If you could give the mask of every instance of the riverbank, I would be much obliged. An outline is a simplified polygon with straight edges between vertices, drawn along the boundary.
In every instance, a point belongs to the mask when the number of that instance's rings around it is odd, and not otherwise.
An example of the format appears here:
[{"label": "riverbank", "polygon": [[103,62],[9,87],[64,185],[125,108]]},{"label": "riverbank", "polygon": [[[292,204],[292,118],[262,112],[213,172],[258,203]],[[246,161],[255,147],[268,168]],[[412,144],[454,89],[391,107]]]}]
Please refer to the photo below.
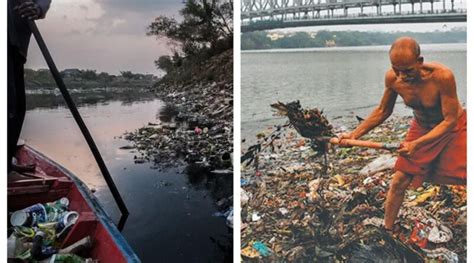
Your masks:
[{"label": "riverbank", "polygon": [[160,166],[167,166],[186,163],[196,165],[205,170],[226,169],[231,173],[231,157],[233,150],[233,90],[232,67],[232,51],[228,51],[210,60],[207,66],[202,69],[202,75],[211,75],[218,76],[210,82],[206,77],[202,78],[198,75],[194,77],[193,81],[187,84],[175,85],[167,83],[156,85],[155,90],[156,96],[167,104],[160,112],[161,124],[150,124],[126,135],[127,139],[134,143],[133,147],[139,150],[141,155],[137,157],[137,162],[151,161]]},{"label": "riverbank", "polygon": [[[211,59],[202,69],[200,74],[196,74],[191,81],[178,85],[168,83],[161,83],[155,87],[155,95],[167,104],[158,113],[160,123],[150,123],[146,126],[125,134],[124,138],[132,143],[121,149],[137,150],[134,159],[136,164],[148,163],[152,164],[151,168],[160,171],[165,171],[171,168],[185,167],[183,172],[187,174],[190,182],[201,184],[209,190],[217,211],[213,216],[222,217],[228,227],[233,228],[233,173],[232,164],[233,142],[233,106],[232,49]],[[224,247],[226,255],[232,255],[232,245]],[[232,234],[230,230],[226,237],[232,241]]]},{"label": "riverbank", "polygon": [[[427,259],[440,259],[444,262],[466,262],[466,224],[467,220],[466,187],[436,186],[425,183],[423,187],[413,190],[408,190],[399,217],[401,232],[396,240],[381,230],[384,211],[383,205],[391,178],[392,168],[396,159],[396,153],[379,150],[359,148],[332,148],[328,154],[329,162],[327,173],[324,173],[323,157],[316,157],[307,140],[297,135],[295,129],[287,128],[270,145],[262,150],[257,159],[258,165],[243,166],[241,183],[242,223],[242,239],[241,254],[245,261],[260,261],[267,262],[278,261],[303,262],[310,258],[319,261],[330,262],[359,260],[422,262]],[[393,117],[362,139],[386,142],[399,142],[404,139],[411,117]],[[261,138],[270,134],[274,129],[270,128],[259,134]],[[343,128],[338,128],[335,132],[341,132]]]}]

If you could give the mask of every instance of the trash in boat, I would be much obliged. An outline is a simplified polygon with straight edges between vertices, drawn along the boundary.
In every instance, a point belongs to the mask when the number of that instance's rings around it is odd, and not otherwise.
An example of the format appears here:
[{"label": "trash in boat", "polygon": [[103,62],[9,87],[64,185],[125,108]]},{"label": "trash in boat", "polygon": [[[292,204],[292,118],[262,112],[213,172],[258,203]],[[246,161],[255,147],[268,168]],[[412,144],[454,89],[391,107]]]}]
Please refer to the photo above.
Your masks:
[{"label": "trash in boat", "polygon": [[43,204],[39,203],[14,212],[10,215],[10,223],[13,229],[13,232],[8,239],[8,258],[42,262],[93,262],[91,258],[87,260],[72,254],[61,254],[78,252],[91,248],[91,241],[89,236],[63,249],[57,247],[65,235],[64,235],[77,221],[80,215],[76,211],[68,211],[69,201],[66,196],[56,201]]}]

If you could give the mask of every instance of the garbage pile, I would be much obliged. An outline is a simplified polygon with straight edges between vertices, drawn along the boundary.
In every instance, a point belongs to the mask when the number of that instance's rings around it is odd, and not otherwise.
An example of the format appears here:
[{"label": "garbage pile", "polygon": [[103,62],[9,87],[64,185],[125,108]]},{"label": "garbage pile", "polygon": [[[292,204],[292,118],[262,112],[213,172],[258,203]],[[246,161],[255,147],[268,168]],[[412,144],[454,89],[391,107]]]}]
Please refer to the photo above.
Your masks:
[{"label": "garbage pile", "polygon": [[[232,185],[233,119],[233,101],[232,50],[222,55],[212,59],[208,64],[202,67],[203,73],[196,76],[186,84],[175,85],[162,83],[155,90],[159,98],[167,104],[159,113],[160,124],[151,123],[133,132],[124,134],[124,138],[130,141],[133,145],[127,145],[121,148],[127,150],[137,151],[134,158],[135,163],[153,163],[152,169],[163,169],[187,164],[186,174],[191,177],[197,177],[196,181],[206,179],[206,184],[215,199],[218,211],[213,215],[223,217],[229,227],[233,228]],[[209,80],[207,76],[214,76],[213,80]]]},{"label": "garbage pile", "polygon": [[173,166],[182,162],[199,164],[210,169],[231,169],[231,154],[233,150],[233,102],[232,98],[233,92],[232,80],[228,82],[214,82],[210,84],[193,84],[180,87],[159,87],[158,94],[165,102],[174,107],[173,114],[171,122],[164,122],[158,125],[151,123],[147,126],[125,135],[126,139],[132,141],[135,145],[123,147],[125,149],[136,148],[140,152],[135,158],[135,162],[140,163],[151,161],[158,166]]},{"label": "garbage pile", "polygon": [[90,263],[98,261],[89,258],[85,259],[75,254],[86,252],[91,249],[91,241],[89,236],[65,248],[60,248],[61,242],[65,239],[67,234],[79,218],[79,214],[74,211],[68,211],[69,201],[65,196],[57,201],[43,204],[39,203],[14,212],[10,216],[10,222],[11,226],[10,231],[13,231],[8,239],[8,258],[32,262],[52,262]]},{"label": "garbage pile", "polygon": [[321,155],[326,153],[327,149],[327,140],[322,139],[325,137],[333,137],[334,135],[332,126],[323,114],[323,112],[316,108],[310,109],[303,109],[299,101],[295,101],[286,104],[281,102],[274,103],[270,106],[277,110],[279,115],[286,116],[289,118],[290,123],[303,137],[312,139],[311,145],[316,152]]},{"label": "garbage pile", "polygon": [[[393,171],[393,166],[397,156],[394,152],[355,147],[349,148],[333,147],[328,149],[329,168],[325,172],[322,158],[313,150],[309,139],[301,137],[292,128],[283,128],[281,134],[271,140],[272,147],[265,147],[270,141],[261,139],[253,164],[246,163],[242,165],[241,194],[241,238],[242,242],[241,253],[243,261],[278,262],[305,262],[309,261],[340,262],[390,262],[466,262],[466,239],[467,199],[465,186],[437,186],[425,183],[419,189],[409,189],[406,194],[397,223],[400,229],[395,237],[383,230],[384,203]],[[393,117],[361,139],[388,143],[403,141],[412,118],[407,117]],[[260,134],[260,138],[270,135],[274,131],[271,127]],[[344,132],[341,127],[334,127],[334,133]]]}]

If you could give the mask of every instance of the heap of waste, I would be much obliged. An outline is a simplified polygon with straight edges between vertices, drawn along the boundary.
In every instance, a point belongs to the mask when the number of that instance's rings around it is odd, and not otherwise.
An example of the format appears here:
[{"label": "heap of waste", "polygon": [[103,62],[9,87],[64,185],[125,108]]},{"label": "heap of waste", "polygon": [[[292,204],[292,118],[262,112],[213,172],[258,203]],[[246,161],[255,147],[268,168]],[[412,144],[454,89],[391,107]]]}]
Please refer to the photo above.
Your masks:
[{"label": "heap of waste", "polygon": [[207,85],[201,84],[182,87],[162,97],[164,101],[173,106],[165,106],[162,115],[172,114],[167,123],[166,118],[162,118],[162,124],[155,124],[151,123],[147,126],[125,135],[126,139],[132,141],[135,145],[123,149],[136,148],[139,152],[135,159],[137,163],[152,161],[158,166],[176,165],[183,161],[187,163],[199,164],[203,167],[210,169],[231,169],[231,154],[233,150],[233,113],[232,109],[233,105],[232,98],[233,87],[232,83],[223,82],[219,83],[214,83]]},{"label": "heap of waste", "polygon": [[[397,224],[401,228],[396,238],[383,230],[384,203],[393,171],[396,153],[386,151],[354,147],[350,148],[330,147],[328,155],[329,160],[328,169],[323,169],[324,162],[311,146],[311,140],[298,136],[293,129],[278,127],[279,134],[275,135],[275,128],[270,127],[258,144],[250,147],[255,155],[251,160],[242,164],[241,196],[242,212],[241,236],[242,240],[241,255],[244,261],[257,261],[272,262],[276,261],[303,262],[310,260],[328,262],[466,262],[466,237],[467,199],[465,186],[437,186],[424,183],[422,187],[408,190],[402,206]],[[388,142],[400,142],[404,139],[411,117],[393,117],[361,139]],[[340,128],[335,128],[334,133],[345,132]]]},{"label": "heap of waste", "polygon": [[131,145],[123,146],[122,150],[130,150],[135,152],[135,163],[152,163],[152,169],[159,169],[187,165],[187,173],[198,176],[209,174],[217,184],[216,188],[219,193],[216,197],[218,212],[214,214],[225,218],[228,226],[233,226],[232,190],[233,117],[233,99],[232,52],[230,51],[216,58],[203,67],[204,75],[215,75],[214,80],[204,79],[199,79],[197,74],[194,79],[184,84],[175,85],[162,83],[156,87],[157,96],[167,104],[159,113],[160,124],[151,123],[133,132],[126,133],[124,137],[131,142]]},{"label": "heap of waste", "polygon": [[14,212],[10,215],[11,233],[8,239],[8,245],[7,254],[9,259],[23,260],[29,262],[46,262],[50,263],[57,262],[86,263],[98,262],[89,258],[85,259],[77,255],[87,253],[91,248],[91,241],[90,237],[86,237],[75,243],[65,248],[59,248],[66,235],[79,218],[79,214],[74,211],[68,211],[69,201],[65,196],[57,201],[44,204],[39,203]]}]

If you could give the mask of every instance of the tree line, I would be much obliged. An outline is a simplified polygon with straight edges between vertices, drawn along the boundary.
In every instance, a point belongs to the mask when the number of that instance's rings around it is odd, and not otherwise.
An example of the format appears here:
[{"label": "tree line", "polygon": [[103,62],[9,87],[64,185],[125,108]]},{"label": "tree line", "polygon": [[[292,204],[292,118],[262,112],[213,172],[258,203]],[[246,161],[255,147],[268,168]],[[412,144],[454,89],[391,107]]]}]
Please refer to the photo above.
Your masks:
[{"label": "tree line", "polygon": [[[88,69],[83,70],[79,69],[64,69],[60,74],[68,86],[83,88],[92,87],[119,86],[129,84],[140,84],[151,86],[153,82],[157,81],[157,77],[151,74],[134,73],[130,71],[121,71],[119,75],[115,75],[104,72],[97,72],[96,70]],[[55,81],[49,69],[40,69],[36,70],[28,68],[25,68],[24,73],[26,86],[28,89],[43,88],[52,88],[56,87]]]},{"label": "tree line", "polygon": [[180,21],[173,17],[163,16],[159,16],[147,27],[147,35],[167,40],[173,54],[161,56],[155,61],[155,65],[166,73],[162,80],[173,80],[173,81],[190,79],[193,72],[212,57],[220,54],[227,50],[231,49],[233,45],[233,4],[232,0],[186,0],[184,8],[180,10]]},{"label": "tree line", "polygon": [[[403,36],[409,36],[415,38],[420,44],[435,43],[466,43],[467,36],[465,28],[457,28],[449,31],[419,32],[373,32],[351,31],[332,31],[324,30],[316,32],[298,32],[291,34],[275,33],[271,33],[264,31],[247,32],[242,34],[241,41],[241,50],[275,49],[273,48],[304,48],[334,46],[359,46],[382,45],[390,45],[397,38]],[[269,34],[279,34],[280,38],[271,39]]]}]

